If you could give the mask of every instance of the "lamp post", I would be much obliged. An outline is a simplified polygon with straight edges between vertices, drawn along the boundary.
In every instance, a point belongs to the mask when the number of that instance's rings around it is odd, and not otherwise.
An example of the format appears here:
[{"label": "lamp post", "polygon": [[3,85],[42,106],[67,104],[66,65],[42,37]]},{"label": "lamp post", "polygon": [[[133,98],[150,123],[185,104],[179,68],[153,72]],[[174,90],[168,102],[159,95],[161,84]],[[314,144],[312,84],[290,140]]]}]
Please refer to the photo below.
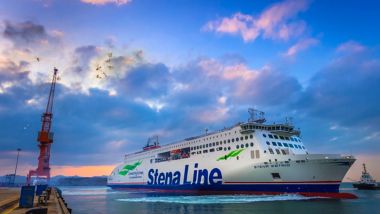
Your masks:
[{"label": "lamp post", "polygon": [[17,148],[17,156],[15,169],[13,181],[13,184],[15,184],[16,175],[18,164],[19,154],[21,150],[20,148]]}]

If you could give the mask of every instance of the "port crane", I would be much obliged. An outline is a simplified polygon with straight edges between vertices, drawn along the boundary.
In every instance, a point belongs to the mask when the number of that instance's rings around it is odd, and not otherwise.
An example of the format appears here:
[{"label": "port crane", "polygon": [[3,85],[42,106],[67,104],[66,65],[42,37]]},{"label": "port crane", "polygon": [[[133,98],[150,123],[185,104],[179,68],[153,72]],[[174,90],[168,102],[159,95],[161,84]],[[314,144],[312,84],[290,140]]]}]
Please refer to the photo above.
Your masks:
[{"label": "port crane", "polygon": [[47,104],[45,112],[42,115],[42,124],[41,129],[38,133],[37,141],[39,142],[39,148],[38,165],[37,169],[30,170],[27,176],[27,184],[31,184],[31,179],[35,176],[37,180],[40,179],[45,179],[48,183],[50,179],[50,149],[53,142],[53,132],[51,132],[52,121],[53,113],[52,114],[53,106],[53,102],[57,78],[58,69],[54,67],[54,72],[51,83],[49,95]]}]

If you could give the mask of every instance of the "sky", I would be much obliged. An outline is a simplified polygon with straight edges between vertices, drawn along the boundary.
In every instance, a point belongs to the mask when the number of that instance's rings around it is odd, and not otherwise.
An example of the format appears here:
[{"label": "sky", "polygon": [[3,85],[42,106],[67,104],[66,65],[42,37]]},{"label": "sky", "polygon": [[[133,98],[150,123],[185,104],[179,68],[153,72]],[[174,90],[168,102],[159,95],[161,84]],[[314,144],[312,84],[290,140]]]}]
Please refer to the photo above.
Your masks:
[{"label": "sky", "polygon": [[287,0],[283,1],[215,0],[55,0],[0,0],[0,175],[13,173],[17,148],[21,148],[18,174],[26,175],[28,170],[36,167],[38,152],[36,137],[41,125],[40,118],[46,105],[53,68],[57,67],[59,71],[53,114],[54,141],[51,153],[52,174],[89,176],[109,174],[115,165],[123,161],[124,154],[140,150],[151,136],[158,135],[161,145],[203,133],[205,129],[216,130],[248,120],[247,109],[252,107],[264,111],[269,122],[284,122],[286,117],[292,117],[295,125],[301,129],[304,143],[311,153],[334,153],[354,155],[358,159],[347,175],[345,180],[356,180],[360,177],[361,165],[364,161],[376,179],[380,180],[380,102],[377,97],[380,92],[380,3],[376,1]]}]

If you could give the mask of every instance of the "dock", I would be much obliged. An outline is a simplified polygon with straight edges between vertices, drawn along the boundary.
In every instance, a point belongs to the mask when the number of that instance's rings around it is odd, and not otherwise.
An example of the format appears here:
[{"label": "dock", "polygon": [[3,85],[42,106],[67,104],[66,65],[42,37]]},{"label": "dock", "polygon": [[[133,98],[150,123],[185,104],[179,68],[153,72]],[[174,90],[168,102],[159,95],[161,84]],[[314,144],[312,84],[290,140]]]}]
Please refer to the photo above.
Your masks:
[{"label": "dock", "polygon": [[[56,188],[52,188],[50,196],[46,203],[39,203],[38,198],[40,197],[36,196],[34,198],[34,204],[33,208],[19,208],[20,192],[20,188],[0,188],[0,213],[9,214],[24,214],[36,209],[42,208],[43,210],[45,207],[45,211],[40,213],[57,214],[67,214],[71,213],[71,209],[67,207],[67,204],[64,199],[59,193],[60,192]],[[36,212],[30,212],[33,213],[38,213]],[[46,211],[47,207],[47,213]]]}]

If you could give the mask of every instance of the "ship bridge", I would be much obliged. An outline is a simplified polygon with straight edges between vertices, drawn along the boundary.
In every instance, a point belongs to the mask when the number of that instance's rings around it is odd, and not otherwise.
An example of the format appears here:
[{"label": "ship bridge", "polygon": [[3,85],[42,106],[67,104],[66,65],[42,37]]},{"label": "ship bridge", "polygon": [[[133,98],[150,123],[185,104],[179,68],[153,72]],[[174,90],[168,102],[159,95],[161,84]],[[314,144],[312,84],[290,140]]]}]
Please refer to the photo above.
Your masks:
[{"label": "ship bridge", "polygon": [[292,119],[290,118],[286,118],[286,122],[281,124],[263,124],[267,121],[266,120],[264,116],[264,112],[256,110],[257,109],[249,109],[248,111],[250,115],[250,117],[247,123],[241,123],[240,126],[241,128],[240,133],[245,134],[254,132],[256,130],[265,130],[270,132],[274,134],[277,134],[287,136],[300,136],[300,130],[295,129],[295,128],[292,124]]}]

